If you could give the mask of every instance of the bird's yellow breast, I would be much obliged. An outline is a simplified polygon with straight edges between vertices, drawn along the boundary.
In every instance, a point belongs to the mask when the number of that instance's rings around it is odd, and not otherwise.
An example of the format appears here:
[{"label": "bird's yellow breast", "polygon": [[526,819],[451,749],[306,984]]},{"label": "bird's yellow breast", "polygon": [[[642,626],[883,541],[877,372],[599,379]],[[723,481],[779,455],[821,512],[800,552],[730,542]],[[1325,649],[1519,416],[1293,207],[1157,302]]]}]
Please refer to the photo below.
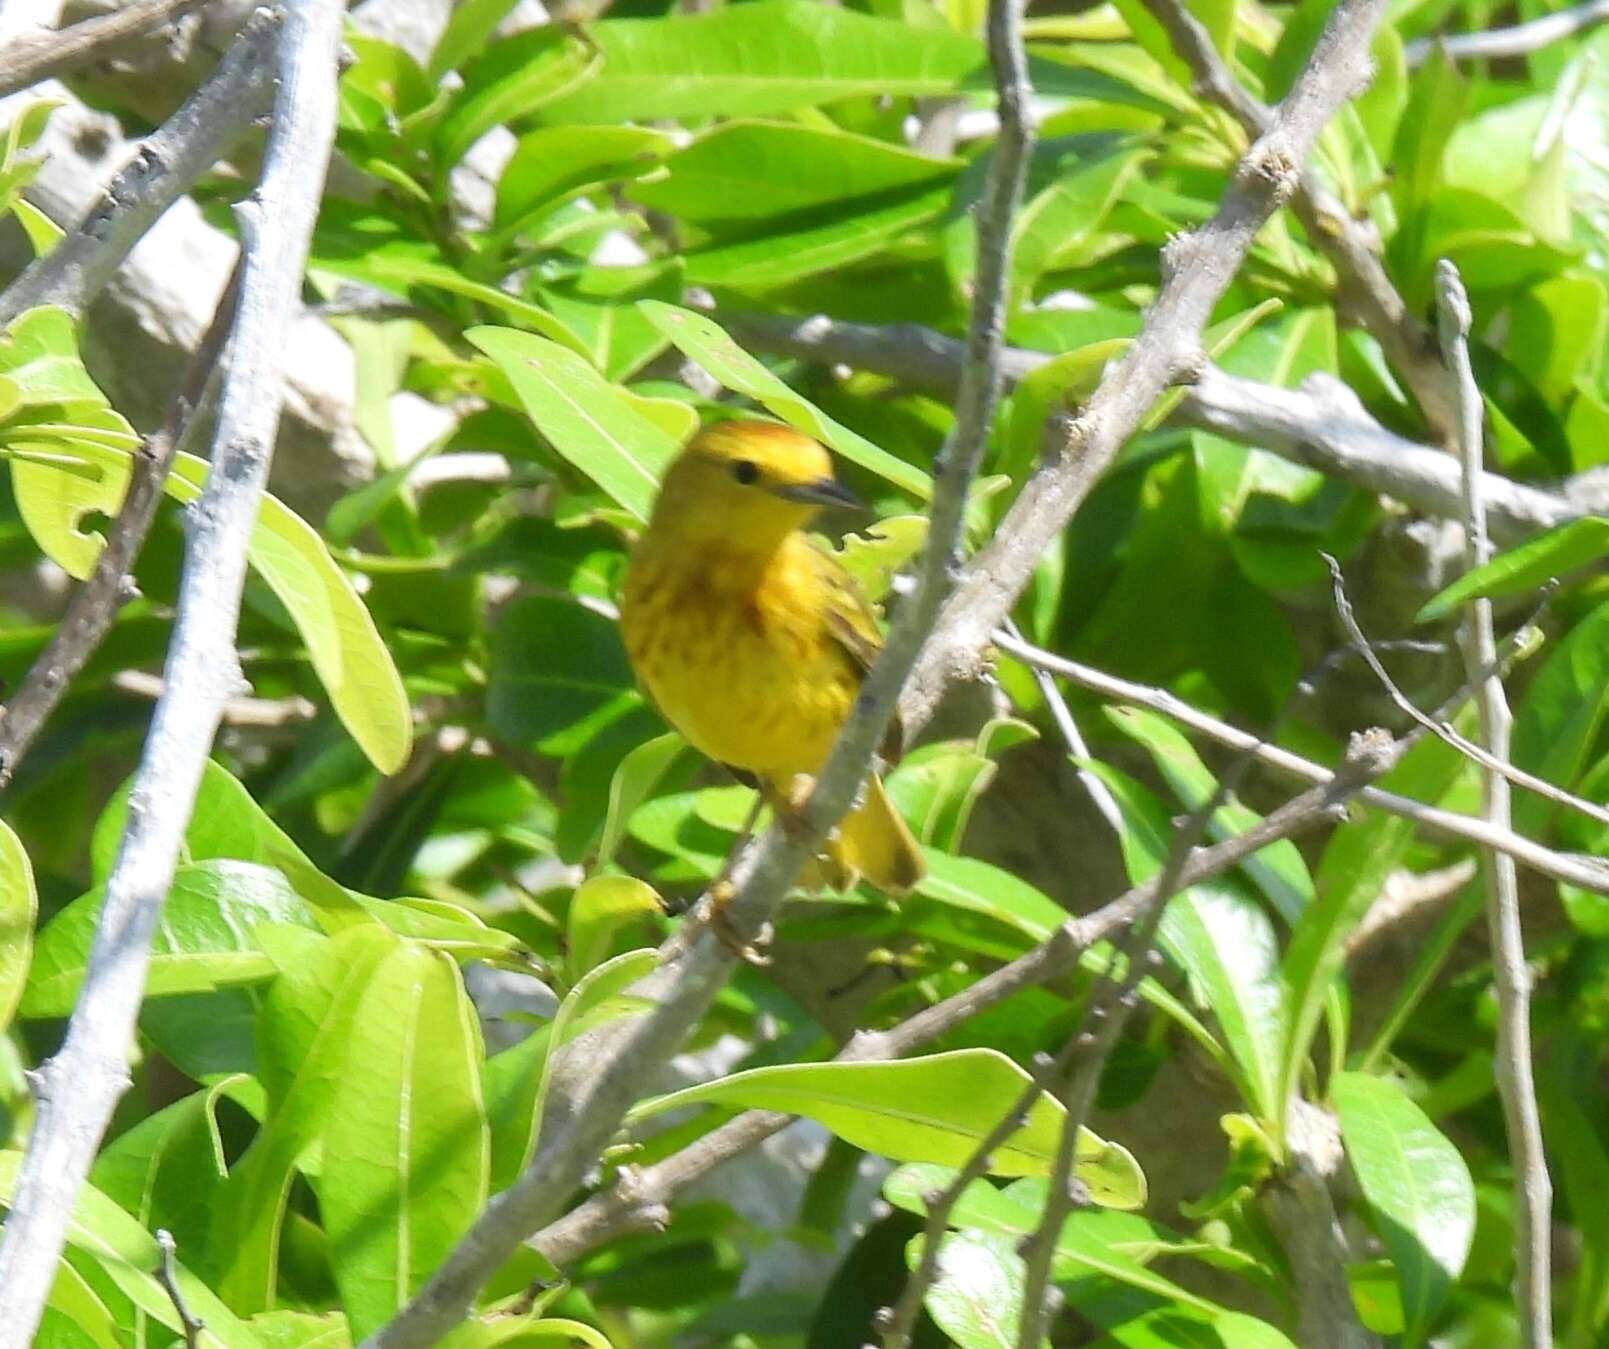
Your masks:
[{"label": "bird's yellow breast", "polygon": [[860,677],[853,663],[828,629],[826,607],[830,602],[808,540],[796,535],[766,557],[644,537],[628,570],[621,611],[622,634],[637,675],[666,718],[702,753],[729,765],[778,780],[818,769],[853,704]]}]

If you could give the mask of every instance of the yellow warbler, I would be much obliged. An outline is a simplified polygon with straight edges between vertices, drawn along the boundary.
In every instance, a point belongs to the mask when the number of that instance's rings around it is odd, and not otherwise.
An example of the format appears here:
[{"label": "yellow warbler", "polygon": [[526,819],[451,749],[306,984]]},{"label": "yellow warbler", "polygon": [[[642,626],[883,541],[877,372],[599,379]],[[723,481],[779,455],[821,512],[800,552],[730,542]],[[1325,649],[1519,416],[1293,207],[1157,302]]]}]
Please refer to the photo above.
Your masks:
[{"label": "yellow warbler", "polygon": [[[788,808],[799,776],[817,774],[856,699],[859,684],[881,644],[875,618],[852,578],[802,531],[822,506],[858,506],[855,497],[835,481],[827,452],[814,440],[782,424],[745,420],[716,423],[695,436],[666,473],[649,525],[634,548],[625,583],[620,622],[625,644],[640,681],[667,719],[701,752],[754,778],[773,807]],[[824,846],[832,884],[845,886],[862,877],[892,896],[907,893],[925,873],[918,846],[873,773],[859,800]]]}]

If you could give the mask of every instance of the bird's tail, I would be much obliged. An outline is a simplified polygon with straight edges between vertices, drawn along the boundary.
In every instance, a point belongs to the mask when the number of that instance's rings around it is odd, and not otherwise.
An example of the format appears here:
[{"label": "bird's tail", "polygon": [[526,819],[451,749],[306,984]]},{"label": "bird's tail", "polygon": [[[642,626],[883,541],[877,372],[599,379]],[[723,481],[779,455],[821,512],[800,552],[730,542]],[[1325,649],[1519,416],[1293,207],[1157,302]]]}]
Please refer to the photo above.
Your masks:
[{"label": "bird's tail", "polygon": [[[897,898],[908,894],[926,874],[925,863],[918,844],[888,796],[878,775],[868,777],[862,802],[846,815],[825,848],[829,883],[844,889],[860,876],[886,894]],[[835,869],[843,875],[833,875]]]}]

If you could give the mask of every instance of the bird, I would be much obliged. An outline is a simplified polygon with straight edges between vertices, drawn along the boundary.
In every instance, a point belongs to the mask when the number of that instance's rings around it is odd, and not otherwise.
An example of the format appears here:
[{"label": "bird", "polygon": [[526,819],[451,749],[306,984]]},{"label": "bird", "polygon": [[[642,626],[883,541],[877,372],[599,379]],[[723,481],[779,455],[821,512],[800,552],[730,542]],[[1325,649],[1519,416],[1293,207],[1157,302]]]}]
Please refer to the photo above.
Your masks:
[{"label": "bird", "polygon": [[[830,455],[820,443],[792,427],[757,419],[731,419],[710,424],[694,435],[665,472],[648,524],[633,547],[622,589],[620,625],[625,647],[641,686],[669,723],[695,748],[758,786],[761,798],[780,813],[797,808],[854,707],[861,682],[882,644],[876,617],[854,578],[804,531],[822,508],[863,509],[857,497],[835,479]],[[874,770],[837,829],[824,843],[816,874],[834,889],[848,889],[862,878],[894,899],[909,893],[926,874],[921,850]]]}]

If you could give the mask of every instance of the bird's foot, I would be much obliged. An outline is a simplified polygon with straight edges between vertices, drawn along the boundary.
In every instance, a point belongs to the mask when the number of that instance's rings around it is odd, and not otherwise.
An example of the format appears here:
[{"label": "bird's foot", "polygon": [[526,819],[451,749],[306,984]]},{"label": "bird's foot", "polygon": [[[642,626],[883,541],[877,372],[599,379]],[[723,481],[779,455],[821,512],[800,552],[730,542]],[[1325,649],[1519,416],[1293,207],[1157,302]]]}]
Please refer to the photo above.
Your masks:
[{"label": "bird's foot", "polygon": [[773,963],[763,948],[769,945],[772,934],[771,924],[765,923],[752,939],[739,932],[731,920],[728,909],[736,894],[736,887],[730,878],[723,874],[712,883],[700,907],[700,918],[708,929],[725,948],[744,963],[763,968]]}]

